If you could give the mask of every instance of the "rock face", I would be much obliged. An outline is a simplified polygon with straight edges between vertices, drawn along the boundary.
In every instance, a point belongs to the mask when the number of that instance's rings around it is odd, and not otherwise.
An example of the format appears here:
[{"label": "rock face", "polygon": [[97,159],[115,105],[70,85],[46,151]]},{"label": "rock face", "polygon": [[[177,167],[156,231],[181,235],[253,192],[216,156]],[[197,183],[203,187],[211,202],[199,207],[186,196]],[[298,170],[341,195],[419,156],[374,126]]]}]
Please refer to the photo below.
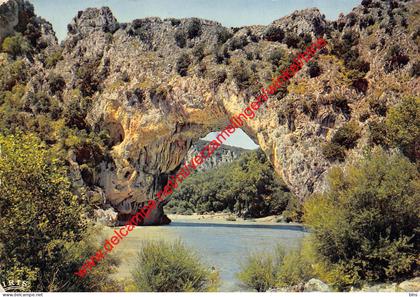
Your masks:
[{"label": "rock face", "polygon": [[[313,192],[323,191],[326,186],[325,175],[332,165],[343,165],[361,154],[368,143],[369,124],[384,117],[374,106],[388,107],[398,103],[404,95],[419,95],[419,79],[410,72],[418,58],[419,20],[415,15],[419,13],[419,3],[402,1],[372,1],[356,8],[348,15],[330,23],[317,9],[298,11],[267,26],[251,26],[239,28],[225,28],[216,22],[197,19],[170,19],[150,18],[134,20],[130,23],[118,23],[109,8],[89,9],[79,12],[68,27],[68,37],[59,48],[49,24],[35,17],[19,26],[21,12],[25,12],[30,4],[21,0],[10,0],[0,5],[0,39],[13,32],[22,32],[28,37],[28,23],[37,24],[40,34],[34,41],[40,55],[45,57],[53,50],[62,50],[62,58],[54,66],[46,67],[35,58],[36,67],[28,89],[47,92],[65,104],[88,101],[92,103],[85,120],[90,130],[97,132],[106,131],[110,137],[109,150],[98,162],[98,172],[90,188],[101,187],[107,204],[117,210],[121,219],[136,212],[146,200],[151,199],[180,167],[194,142],[208,133],[225,127],[231,117],[244,109],[261,86],[266,86],[280,66],[285,68],[282,62],[298,54],[308,40],[323,36],[330,44],[315,58],[321,70],[319,75],[310,75],[306,66],[292,79],[286,93],[278,93],[269,100],[268,108],[262,107],[254,119],[248,120],[242,129],[261,147],[273,164],[277,172],[300,199],[304,199]],[[354,148],[347,150],[345,161],[339,164],[327,159],[322,152],[323,145],[330,140],[335,131],[349,121],[354,121],[359,128],[360,138]],[[340,41],[345,46],[350,44],[352,53],[358,53],[363,75],[356,76],[338,54]],[[386,60],[387,51],[396,44],[400,45],[408,61],[387,71],[383,70],[393,61]],[[78,161],[85,152],[76,150],[72,158],[72,175],[87,185]],[[53,92],[47,78],[53,74],[59,75],[63,82],[61,92]],[[161,204],[147,223],[159,223],[163,221],[163,209]],[[275,57],[280,49],[284,60]]]},{"label": "rock face", "polygon": [[420,277],[419,277],[408,280],[407,280],[399,284],[398,287],[401,290],[407,292],[420,292]]},{"label": "rock face", "polygon": [[327,292],[331,291],[331,290],[328,285],[321,281],[322,280],[314,279],[315,278],[311,279],[304,285],[304,291],[307,292]]},{"label": "rock face", "polygon": [[[226,145],[222,145],[218,150],[199,167],[197,171],[203,171],[210,170],[216,168],[220,165],[230,163],[237,159],[244,153],[250,151],[250,150],[240,148]],[[194,157],[199,154],[199,153],[204,147],[211,142],[203,140],[198,140],[189,150],[186,157],[186,160],[190,160]]]}]

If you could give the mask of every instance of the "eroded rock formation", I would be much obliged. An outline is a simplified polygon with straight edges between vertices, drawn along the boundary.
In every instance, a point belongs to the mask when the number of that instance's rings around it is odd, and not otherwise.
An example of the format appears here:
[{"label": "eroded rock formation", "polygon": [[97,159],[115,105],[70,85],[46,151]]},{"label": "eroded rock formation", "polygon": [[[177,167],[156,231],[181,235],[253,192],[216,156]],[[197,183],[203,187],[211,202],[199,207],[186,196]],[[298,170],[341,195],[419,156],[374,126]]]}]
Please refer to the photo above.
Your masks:
[{"label": "eroded rock formation", "polygon": [[[117,210],[123,219],[134,212],[166,184],[167,176],[176,172],[193,143],[210,132],[219,130],[227,124],[229,118],[243,110],[262,85],[267,85],[278,69],[287,65],[282,63],[299,52],[303,45],[318,37],[324,37],[329,43],[326,50],[315,57],[320,70],[310,74],[307,65],[293,78],[286,93],[272,95],[267,108],[261,108],[255,118],[247,122],[243,129],[267,154],[277,172],[299,198],[304,199],[310,194],[324,189],[326,172],[334,164],[323,155],[322,147],[339,127],[349,121],[355,121],[360,130],[360,138],[354,148],[346,151],[346,163],[362,152],[367,143],[368,122],[382,116],[374,111],[370,102],[377,102],[385,107],[396,103],[405,95],[419,95],[419,79],[409,73],[418,58],[419,26],[419,3],[403,2],[369,1],[331,23],[316,9],[298,11],[267,26],[250,26],[239,28],[225,28],[217,22],[197,19],[168,19],[150,18],[135,20],[130,23],[118,23],[109,8],[92,8],[79,12],[68,27],[68,35],[61,48],[50,38],[38,56],[48,55],[44,51],[62,50],[62,57],[52,68],[38,63],[29,88],[45,91],[65,102],[91,99],[92,106],[85,119],[93,131],[107,130],[111,138],[108,157],[99,161],[100,172],[93,182],[92,191],[100,192],[105,202]],[[0,6],[2,16],[12,15],[0,29],[0,39],[16,30],[17,23],[15,10],[23,9],[21,0],[10,0]],[[364,68],[360,71],[364,75],[355,76],[337,52],[339,41],[357,54]],[[409,60],[385,73],[384,67],[390,63],[385,57],[389,48],[396,44],[400,45]],[[60,75],[64,83],[60,92],[52,92],[47,79],[50,74]],[[77,160],[83,152],[72,152],[69,156],[73,163],[72,173],[83,184]],[[163,223],[163,212],[162,205],[147,223]]]}]

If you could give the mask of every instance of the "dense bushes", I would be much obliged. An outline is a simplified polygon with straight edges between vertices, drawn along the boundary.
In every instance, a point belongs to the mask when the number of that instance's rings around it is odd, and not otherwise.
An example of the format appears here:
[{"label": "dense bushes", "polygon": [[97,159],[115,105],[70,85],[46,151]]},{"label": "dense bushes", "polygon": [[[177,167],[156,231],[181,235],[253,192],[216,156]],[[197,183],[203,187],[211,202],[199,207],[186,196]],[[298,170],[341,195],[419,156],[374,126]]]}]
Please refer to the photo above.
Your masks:
[{"label": "dense bushes", "polygon": [[399,45],[395,45],[391,47],[390,47],[386,55],[385,56],[385,64],[384,69],[386,73],[389,73],[393,71],[406,65],[409,61],[409,57],[405,54],[403,52]]},{"label": "dense bushes", "polygon": [[359,132],[359,128],[356,122],[353,121],[345,124],[336,131],[331,140],[331,142],[344,147],[348,149],[350,148],[354,148],[360,135]]},{"label": "dense bushes", "polygon": [[408,98],[404,98],[402,102],[394,107],[390,108],[387,116],[385,122],[389,143],[391,146],[400,148],[405,155],[413,161],[417,158],[420,135],[420,98],[409,97]]},{"label": "dense bushes", "polygon": [[223,165],[213,170],[208,171],[190,176],[185,180],[177,191],[173,193],[173,199],[169,205],[165,208],[170,212],[184,212],[189,209],[200,213],[214,211],[218,212],[226,210],[236,213],[241,216],[248,217],[259,217],[274,214],[281,214],[287,207],[290,212],[290,217],[298,217],[298,212],[294,203],[289,205],[292,195],[283,183],[277,181],[272,167],[262,151],[258,150],[244,154],[237,160],[227,165]]},{"label": "dense bushes", "polygon": [[388,109],[384,101],[370,101],[371,109],[381,116],[386,116],[383,121],[373,121],[369,123],[369,137],[370,143],[387,147],[399,148],[403,154],[413,161],[415,161],[417,157],[416,152],[418,145],[418,139],[420,139],[420,119],[418,115],[420,114],[420,101],[414,97],[404,97],[400,103]]},{"label": "dense bushes", "polygon": [[323,155],[329,160],[332,161],[338,160],[339,161],[344,161],[345,155],[345,149],[350,149],[355,147],[360,136],[359,128],[357,122],[350,122],[345,124],[336,131],[332,138],[330,143],[325,144],[322,148]]},{"label": "dense bushes", "polygon": [[246,36],[242,35],[243,36],[236,36],[230,39],[229,46],[229,50],[233,51],[239,49],[243,49],[248,43]]},{"label": "dense bushes", "polygon": [[178,30],[175,34],[174,38],[175,38],[176,43],[178,47],[183,48],[186,46],[186,35],[184,31],[180,30]]},{"label": "dense bushes", "polygon": [[348,290],[352,287],[361,287],[366,284],[390,282],[396,282],[418,275],[417,264],[420,247],[419,233],[420,219],[420,207],[419,174],[415,165],[403,156],[395,153],[391,154],[376,148],[373,152],[366,153],[363,159],[344,168],[335,167],[331,169],[328,175],[328,187],[326,192],[314,195],[304,203],[304,224],[310,228],[311,234],[303,243],[302,248],[284,255],[284,253],[263,253],[251,256],[246,262],[239,277],[246,286],[262,291],[272,287],[280,287],[301,286],[311,278],[320,279],[330,285],[336,290]]},{"label": "dense bushes", "polygon": [[15,35],[10,37],[6,37],[3,42],[2,45],[2,51],[7,53],[13,57],[14,60],[18,56],[20,56],[26,54],[29,50],[29,46],[25,38],[19,32]]},{"label": "dense bushes", "polygon": [[284,257],[284,253],[281,247],[277,247],[276,251],[272,254],[268,253],[256,253],[249,255],[247,259],[241,265],[241,270],[238,274],[238,279],[245,285],[250,288],[254,289],[259,292],[264,292],[271,288],[275,287],[276,281],[276,275],[278,268],[282,261]]},{"label": "dense bushes", "polygon": [[360,285],[365,282],[375,282],[394,281],[400,278],[412,276],[416,268],[416,261],[419,255],[419,238],[418,230],[420,222],[420,211],[419,178],[416,166],[400,155],[389,155],[381,150],[377,150],[355,165],[348,166],[345,170],[334,168],[329,175],[329,190],[324,194],[316,195],[304,204],[304,222],[312,229],[312,243],[321,262],[326,269],[323,276],[324,280],[329,282],[341,289],[354,285]]},{"label": "dense bushes", "polygon": [[188,74],[188,68],[191,62],[190,58],[188,54],[184,53],[177,59],[176,66],[176,70],[180,76],[187,76]]},{"label": "dense bushes", "polygon": [[234,66],[232,70],[232,76],[237,85],[241,88],[245,88],[251,85],[250,84],[251,75],[250,71],[243,62],[242,60],[241,63],[237,65]]},{"label": "dense bushes", "polygon": [[217,289],[218,283],[218,273],[212,272],[201,264],[197,256],[189,250],[180,242],[169,243],[162,241],[147,241],[142,244],[141,249],[137,257],[137,265],[132,273],[136,288],[140,291],[145,292],[194,292],[213,291]]},{"label": "dense bushes", "polygon": [[270,26],[266,31],[264,34],[264,39],[271,41],[282,42],[284,38],[285,34],[283,30],[282,29],[278,27]]},{"label": "dense bushes", "polygon": [[197,19],[193,18],[189,23],[187,27],[187,34],[188,38],[193,39],[191,38],[199,37],[202,33],[201,27],[201,23],[199,19]]},{"label": "dense bushes", "polygon": [[299,247],[297,250],[286,253],[280,244],[276,246],[273,252],[254,253],[248,256],[241,266],[241,270],[237,278],[246,286],[260,292],[264,292],[271,288],[288,287],[290,291],[292,286],[302,285],[312,277],[314,276],[314,272],[311,266],[312,262],[312,258],[310,252],[309,245],[305,242],[303,247]]},{"label": "dense bushes", "polygon": [[79,279],[73,274],[82,264],[85,257],[91,256],[97,248],[93,243],[92,238],[86,238],[94,235],[90,233],[84,216],[85,210],[82,203],[70,192],[71,184],[67,177],[66,169],[56,156],[53,150],[47,150],[44,145],[34,136],[17,133],[6,137],[0,134],[0,146],[2,150],[0,156],[0,190],[1,194],[0,205],[1,216],[0,221],[0,259],[0,274],[8,279],[30,280],[30,291],[91,291],[106,290],[114,286],[108,276],[111,271],[109,264],[114,261],[110,257],[96,269],[85,279]]},{"label": "dense bushes", "polygon": [[321,73],[321,69],[318,64],[317,61],[310,61],[308,64],[308,72],[307,70],[308,75],[312,78],[319,76]]}]

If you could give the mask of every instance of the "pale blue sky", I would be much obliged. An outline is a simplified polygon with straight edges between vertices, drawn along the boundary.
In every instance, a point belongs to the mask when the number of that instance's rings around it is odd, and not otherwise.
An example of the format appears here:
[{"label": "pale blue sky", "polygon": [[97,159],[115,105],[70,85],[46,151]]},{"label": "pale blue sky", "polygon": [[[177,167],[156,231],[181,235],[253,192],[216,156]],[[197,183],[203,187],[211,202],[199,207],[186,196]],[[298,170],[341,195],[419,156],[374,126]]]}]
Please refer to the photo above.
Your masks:
[{"label": "pale blue sky", "polygon": [[[29,0],[34,4],[36,13],[52,23],[59,39],[63,40],[67,33],[67,25],[78,11],[91,7],[99,7],[106,6],[110,7],[119,22],[128,22],[134,19],[155,16],[163,18],[176,17],[174,18],[197,17],[217,21],[228,27],[235,27],[258,24],[266,25],[294,11],[307,8],[316,7],[331,20],[336,19],[340,12],[347,14],[354,7],[360,4],[361,0],[263,0]],[[225,144],[253,149],[257,146],[252,141],[242,130],[237,130]]]}]

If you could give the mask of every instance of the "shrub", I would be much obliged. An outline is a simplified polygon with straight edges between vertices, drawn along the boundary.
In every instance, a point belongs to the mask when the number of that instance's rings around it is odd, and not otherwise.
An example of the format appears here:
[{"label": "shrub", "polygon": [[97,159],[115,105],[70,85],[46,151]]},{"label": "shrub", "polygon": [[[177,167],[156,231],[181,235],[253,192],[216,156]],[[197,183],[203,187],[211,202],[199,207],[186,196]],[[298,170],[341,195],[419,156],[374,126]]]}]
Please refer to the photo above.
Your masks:
[{"label": "shrub", "polygon": [[2,51],[7,53],[13,57],[14,59],[18,56],[20,56],[26,54],[29,50],[29,46],[27,42],[23,36],[19,33],[18,33],[13,36],[5,38],[2,44]]},{"label": "shrub", "polygon": [[264,292],[271,288],[275,287],[276,281],[276,274],[278,267],[281,263],[284,256],[284,252],[279,245],[274,254],[266,253],[256,253],[250,254],[247,258],[244,263],[241,263],[241,270],[237,276],[240,281],[249,288],[254,289],[259,292]]},{"label": "shrub", "polygon": [[308,75],[312,78],[319,76],[321,73],[321,69],[316,61],[315,62],[311,61],[308,64],[308,69],[307,71]]},{"label": "shrub", "polygon": [[382,149],[377,149],[355,164],[349,165],[344,170],[337,167],[332,169],[328,176],[329,190],[323,194],[315,195],[304,203],[304,221],[312,230],[312,244],[323,263],[328,266],[330,271],[334,271],[332,282],[338,289],[344,289],[367,282],[383,282],[412,277],[415,273],[419,250],[418,229],[420,222],[420,200],[418,188],[418,173],[415,165],[399,154],[387,154]]},{"label": "shrub", "polygon": [[197,59],[197,61],[201,61],[204,58],[205,54],[204,55],[205,45],[202,43],[198,45],[193,49],[192,53]]},{"label": "shrub", "polygon": [[186,35],[184,31],[180,30],[176,32],[174,36],[175,38],[176,43],[178,47],[183,48],[186,46]]},{"label": "shrub", "polygon": [[238,65],[235,66],[232,71],[232,75],[237,85],[241,88],[243,88],[249,85],[249,81],[251,77],[250,73],[248,69],[243,62]]},{"label": "shrub", "polygon": [[388,137],[391,145],[395,147],[399,147],[405,155],[414,161],[417,157],[420,134],[420,98],[406,97],[401,103],[390,109],[385,121],[386,128]]},{"label": "shrub", "polygon": [[378,115],[381,116],[385,116],[387,112],[387,106],[385,100],[377,100],[373,99],[369,101],[369,108]]},{"label": "shrub", "polygon": [[50,73],[47,78],[49,88],[52,94],[56,94],[57,92],[61,92],[64,88],[66,84],[63,77],[60,75],[54,73]]},{"label": "shrub", "polygon": [[282,42],[284,38],[285,35],[283,30],[282,29],[278,27],[271,26],[265,31],[264,35],[264,39],[268,40],[269,41]]},{"label": "shrub", "polygon": [[330,161],[337,161],[341,162],[345,160],[345,149],[343,146],[333,143],[327,143],[322,146],[322,152],[325,158],[329,160]]},{"label": "shrub", "polygon": [[236,221],[236,217],[233,215],[229,215],[226,219],[226,221]]},{"label": "shrub", "polygon": [[6,63],[8,64],[0,66],[0,91],[10,91],[15,85],[19,83],[23,83],[27,78],[27,71],[25,63],[21,60],[18,60],[11,63]]},{"label": "shrub", "polygon": [[203,266],[196,255],[189,250],[180,242],[168,243],[164,241],[147,241],[143,243],[140,251],[137,256],[137,265],[132,274],[136,286],[139,291],[146,292],[197,292],[212,291],[218,288],[218,276],[213,272]]},{"label": "shrub", "polygon": [[285,56],[286,55],[284,50],[280,49],[275,49],[275,50],[271,52],[268,58],[268,62],[269,61],[275,66],[280,66],[280,63]]},{"label": "shrub", "polygon": [[189,39],[196,38],[194,37],[198,37],[202,34],[201,27],[202,26],[200,20],[193,18],[189,23],[187,27],[187,34]]},{"label": "shrub", "polygon": [[373,145],[386,145],[387,143],[387,136],[386,127],[384,122],[381,122],[371,121],[368,126],[369,128],[369,143]]},{"label": "shrub", "polygon": [[45,65],[47,68],[51,68],[55,67],[58,62],[59,61],[63,59],[62,52],[61,50],[58,50],[51,53],[46,57],[45,61]]},{"label": "shrub", "polygon": [[176,71],[182,76],[187,76],[188,74],[188,68],[191,62],[189,55],[185,53],[184,53],[177,59],[176,66]]},{"label": "shrub", "polygon": [[218,71],[216,75],[216,79],[217,83],[221,84],[222,83],[226,80],[227,76],[227,74],[225,70],[221,70],[219,71]]},{"label": "shrub", "polygon": [[289,194],[287,198],[287,204],[282,214],[283,217],[286,222],[301,222],[301,219],[303,215],[302,205],[301,203],[296,196]]},{"label": "shrub", "polygon": [[362,0],[361,4],[366,7],[370,7],[369,6],[372,2],[372,0]]},{"label": "shrub", "polygon": [[216,33],[217,35],[217,40],[218,44],[223,44],[233,36],[231,32],[228,29],[224,28],[218,28]]},{"label": "shrub", "polygon": [[418,78],[416,77],[420,76],[420,61],[416,61],[418,62],[413,63],[412,67],[410,71],[410,75],[413,77],[414,77]]},{"label": "shrub", "polygon": [[409,61],[409,57],[403,53],[403,52],[399,45],[395,45],[391,47],[390,47],[386,55],[385,56],[385,64],[384,69],[386,73],[389,73],[393,71],[406,65]]},{"label": "shrub", "polygon": [[348,149],[352,148],[356,145],[357,141],[360,136],[359,132],[359,128],[356,122],[350,122],[345,124],[336,131],[332,138],[332,143],[342,146]]},{"label": "shrub", "polygon": [[234,37],[230,40],[229,49],[229,50],[233,51],[237,49],[243,49],[248,43],[246,36],[243,35],[239,37],[238,36]]},{"label": "shrub", "polygon": [[290,48],[298,48],[299,43],[300,39],[296,34],[292,33],[288,33],[284,39],[283,42]]},{"label": "shrub", "polygon": [[67,169],[58,159],[53,150],[46,149],[44,144],[34,135],[24,135],[20,133],[6,137],[0,134],[0,145],[2,149],[0,157],[0,190],[1,194],[0,205],[1,214],[0,219],[0,241],[2,245],[0,252],[0,275],[7,277],[21,279],[30,281],[30,291],[97,291],[105,289],[113,284],[109,277],[111,270],[109,264],[115,264],[110,255],[84,279],[79,279],[73,273],[82,266],[83,262],[87,257],[91,257],[98,247],[94,243],[91,236],[96,236],[88,229],[85,214],[87,210],[71,192],[71,184],[67,176]]},{"label": "shrub", "polygon": [[314,276],[314,273],[312,267],[311,259],[304,253],[304,249],[300,246],[296,251],[292,251],[285,255],[281,264],[278,269],[276,277],[276,287],[287,287],[299,285],[302,285]]}]

